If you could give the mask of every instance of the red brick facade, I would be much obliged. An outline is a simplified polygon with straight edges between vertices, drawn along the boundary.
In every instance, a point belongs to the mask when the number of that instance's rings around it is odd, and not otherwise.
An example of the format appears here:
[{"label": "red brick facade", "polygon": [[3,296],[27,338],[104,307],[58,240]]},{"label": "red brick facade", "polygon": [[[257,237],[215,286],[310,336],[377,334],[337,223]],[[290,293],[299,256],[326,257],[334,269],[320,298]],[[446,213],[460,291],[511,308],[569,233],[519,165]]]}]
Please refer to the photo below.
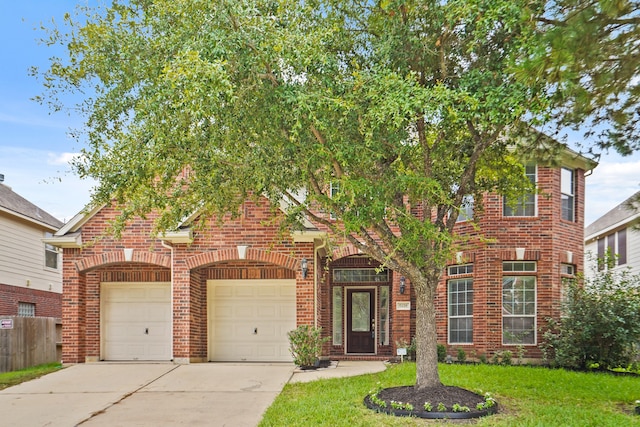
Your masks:
[{"label": "red brick facade", "polygon": [[27,303],[35,305],[35,316],[40,317],[48,317],[61,318],[62,295],[58,293],[22,287],[0,284],[0,315],[7,316],[18,316],[18,303]]},{"label": "red brick facade", "polygon": [[[390,271],[384,281],[348,283],[334,283],[333,274],[334,269],[375,268],[379,266],[347,245],[328,255],[320,232],[311,233],[301,237],[282,233],[267,202],[258,203],[247,201],[239,218],[225,220],[220,228],[215,221],[192,226],[192,243],[171,243],[170,239],[150,238],[151,220],[131,222],[118,240],[104,234],[108,222],[119,213],[107,206],[78,226],[77,232],[81,233],[83,246],[64,248],[63,297],[63,361],[70,363],[101,360],[101,341],[100,284],[106,282],[170,282],[172,291],[172,359],[181,363],[209,361],[208,331],[207,280],[224,279],[258,280],[263,279],[295,279],[296,324],[318,324],[331,339],[324,347],[324,354],[332,358],[385,359],[396,355],[396,343],[402,340],[410,341],[415,333],[415,298],[411,284],[406,282],[406,292],[400,294],[400,276]],[[502,198],[487,194],[479,226],[486,240],[472,239],[463,246],[451,264],[473,264],[473,273],[465,277],[473,277],[473,344],[448,344],[447,271],[443,275],[437,298],[438,342],[448,345],[451,355],[460,347],[469,353],[490,357],[497,350],[514,349],[514,345],[503,345],[502,261],[517,260],[516,248],[525,248],[522,261],[534,261],[536,283],[536,329],[543,327],[546,318],[558,316],[562,283],[561,266],[566,263],[581,272],[583,259],[584,171],[576,170],[575,208],[576,220],[572,222],[561,220],[560,169],[538,167],[538,185],[544,192],[537,196],[537,215],[533,217],[504,217]],[[375,316],[375,349],[365,352],[349,352],[345,346],[346,334],[347,291],[360,289],[372,291]],[[461,235],[480,236],[469,223],[461,222],[456,230]],[[526,357],[539,357],[540,334],[532,345],[526,345]],[[299,263],[303,258],[308,260],[308,274],[304,278]],[[341,301],[338,312],[334,306],[334,297]],[[388,331],[381,335],[382,325],[388,325]],[[342,330],[335,334],[338,320]]]}]

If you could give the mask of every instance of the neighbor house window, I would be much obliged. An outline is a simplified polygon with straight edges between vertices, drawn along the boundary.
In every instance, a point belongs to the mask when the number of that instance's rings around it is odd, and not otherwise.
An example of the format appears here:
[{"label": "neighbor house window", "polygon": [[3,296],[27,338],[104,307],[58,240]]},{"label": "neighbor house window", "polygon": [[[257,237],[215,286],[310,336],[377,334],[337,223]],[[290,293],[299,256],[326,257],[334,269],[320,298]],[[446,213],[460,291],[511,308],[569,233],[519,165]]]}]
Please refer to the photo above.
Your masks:
[{"label": "neighbor house window", "polygon": [[617,264],[619,266],[627,264],[627,229],[623,229],[608,235],[597,240],[597,247],[598,269],[601,270],[614,268]]},{"label": "neighbor house window", "polygon": [[[58,269],[58,250],[55,246],[45,243],[45,267],[53,269]],[[52,237],[51,233],[45,233],[45,237]]]},{"label": "neighbor house window", "polygon": [[536,277],[518,273],[527,273],[536,270],[535,262],[503,262],[503,273],[517,273],[513,274],[503,275],[502,294],[503,338],[503,344],[535,344],[536,340]]},{"label": "neighbor house window", "polygon": [[18,305],[18,316],[25,317],[35,317],[35,304],[33,303],[19,302]]},{"label": "neighbor house window", "polygon": [[[514,202],[514,201],[507,200],[506,195],[503,199],[503,215],[511,217],[528,217],[536,215],[536,197],[535,193],[530,193],[521,197]],[[525,172],[526,176],[534,186],[537,181],[537,168],[535,164],[527,164],[525,167]]]},{"label": "neighbor house window", "polygon": [[573,170],[565,168],[561,168],[561,195],[562,215],[562,219],[569,221],[575,221],[575,174]]}]

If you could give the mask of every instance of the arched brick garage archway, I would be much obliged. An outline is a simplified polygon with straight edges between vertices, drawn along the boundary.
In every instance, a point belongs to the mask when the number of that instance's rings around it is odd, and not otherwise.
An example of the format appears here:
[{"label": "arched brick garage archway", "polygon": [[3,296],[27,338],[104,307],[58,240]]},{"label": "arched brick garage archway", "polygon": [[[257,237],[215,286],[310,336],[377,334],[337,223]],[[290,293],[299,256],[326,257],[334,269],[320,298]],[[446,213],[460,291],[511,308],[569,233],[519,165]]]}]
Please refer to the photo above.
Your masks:
[{"label": "arched brick garage archway", "polygon": [[[99,254],[74,261],[79,280],[84,283],[84,300],[86,307],[84,311],[85,335],[84,361],[113,360],[171,360],[172,337],[171,330],[171,257],[143,250],[138,250],[126,255],[123,250]],[[73,327],[68,320],[63,323],[63,327]],[[130,336],[117,332],[127,330]]]},{"label": "arched brick garage archway", "polygon": [[213,361],[291,361],[287,332],[296,327],[296,272],[298,268],[298,260],[285,254],[249,248],[241,256],[236,248],[232,248],[198,254],[185,260],[185,264],[190,268],[192,278],[198,277],[198,281],[206,285],[206,327],[201,329],[207,333],[207,359]]}]

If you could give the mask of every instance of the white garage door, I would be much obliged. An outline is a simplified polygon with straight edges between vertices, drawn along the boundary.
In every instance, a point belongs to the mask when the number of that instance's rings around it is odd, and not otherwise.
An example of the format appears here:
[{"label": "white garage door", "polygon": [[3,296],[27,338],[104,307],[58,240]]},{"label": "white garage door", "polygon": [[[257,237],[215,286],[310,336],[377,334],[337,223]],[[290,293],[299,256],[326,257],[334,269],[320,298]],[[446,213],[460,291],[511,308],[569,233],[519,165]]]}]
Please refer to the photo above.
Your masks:
[{"label": "white garage door", "polygon": [[295,280],[209,280],[208,284],[209,320],[209,358],[214,361],[292,361],[287,333],[295,328],[296,321],[295,302]]},{"label": "white garage door", "polygon": [[151,361],[171,359],[171,290],[170,283],[102,283],[101,290],[101,317],[102,359],[107,360],[146,360]]}]

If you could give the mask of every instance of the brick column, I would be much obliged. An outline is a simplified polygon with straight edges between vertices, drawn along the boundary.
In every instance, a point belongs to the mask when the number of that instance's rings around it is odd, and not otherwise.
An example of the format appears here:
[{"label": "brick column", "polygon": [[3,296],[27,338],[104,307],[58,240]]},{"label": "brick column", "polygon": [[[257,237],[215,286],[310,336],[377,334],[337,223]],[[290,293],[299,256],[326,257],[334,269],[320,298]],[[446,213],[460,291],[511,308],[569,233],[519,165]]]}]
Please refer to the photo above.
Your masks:
[{"label": "brick column", "polygon": [[190,321],[192,306],[190,286],[191,286],[190,272],[184,260],[175,256],[173,264],[173,281],[172,286],[173,304],[172,308],[173,322],[173,360],[177,363],[190,363],[191,335],[191,323]]},{"label": "brick column", "polygon": [[85,323],[86,319],[86,277],[78,272],[72,261],[73,254],[79,251],[75,249],[70,250],[71,253],[67,254],[68,249],[65,249],[65,260],[63,266],[63,290],[62,313],[62,361],[65,363],[84,363],[86,354],[85,341],[86,343],[86,327]]}]

